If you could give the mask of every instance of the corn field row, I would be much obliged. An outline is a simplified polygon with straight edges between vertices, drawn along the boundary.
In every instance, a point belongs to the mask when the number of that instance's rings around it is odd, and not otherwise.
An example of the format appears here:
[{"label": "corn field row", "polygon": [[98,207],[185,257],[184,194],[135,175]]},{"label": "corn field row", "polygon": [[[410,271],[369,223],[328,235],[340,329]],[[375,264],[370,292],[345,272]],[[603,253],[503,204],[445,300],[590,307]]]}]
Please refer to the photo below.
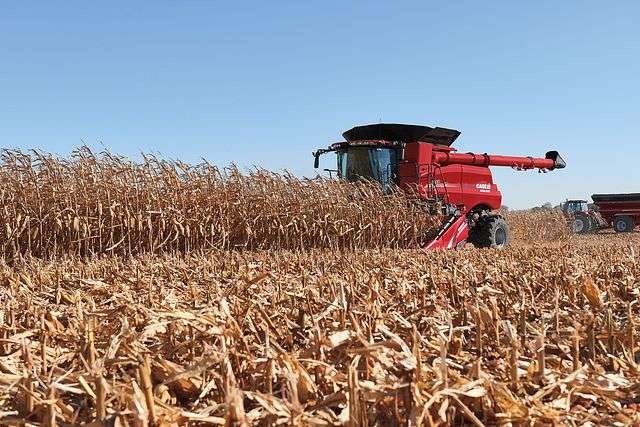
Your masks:
[{"label": "corn field row", "polygon": [[567,220],[560,210],[546,210],[544,211],[511,211],[503,214],[508,222],[511,232],[511,236],[513,240],[521,244],[538,244],[544,242],[548,242],[567,241],[572,235]]},{"label": "corn field row", "polygon": [[109,256],[87,262],[29,260],[11,267],[0,265],[0,422],[5,424],[120,426],[175,425],[438,425],[629,425],[639,423],[640,381],[637,324],[640,239],[636,236],[589,236],[579,240],[535,246],[515,246],[503,251],[469,249],[426,254],[419,251],[216,252],[205,255],[145,255],[126,260]]},{"label": "corn field row", "polygon": [[437,228],[441,219],[429,216],[401,195],[384,195],[376,185],[342,183],[320,179],[303,180],[287,175],[258,170],[243,175],[234,167],[221,170],[207,163],[192,165],[145,156],[142,162],[137,163],[107,152],[96,155],[86,147],[63,159],[37,152],[3,151],[0,160],[0,252],[6,260],[23,254],[51,258],[61,255],[169,253],[217,249],[279,249],[306,250],[314,248],[346,249],[415,247]]}]

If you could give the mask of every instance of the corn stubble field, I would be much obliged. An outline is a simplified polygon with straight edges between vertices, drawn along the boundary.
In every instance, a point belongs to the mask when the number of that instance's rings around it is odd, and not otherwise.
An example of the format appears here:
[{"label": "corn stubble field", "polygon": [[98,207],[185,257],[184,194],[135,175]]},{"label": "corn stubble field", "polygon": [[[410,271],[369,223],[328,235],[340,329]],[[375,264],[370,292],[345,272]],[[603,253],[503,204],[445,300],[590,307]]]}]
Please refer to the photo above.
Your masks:
[{"label": "corn stubble field", "polygon": [[0,168],[1,195],[0,240],[4,261],[0,266],[0,422],[4,425],[287,425],[631,425],[639,422],[640,391],[636,335],[640,239],[638,235],[569,236],[562,216],[556,212],[508,213],[515,242],[505,251],[472,249],[426,254],[415,248],[440,224],[399,195],[385,197],[369,185],[356,186],[318,180],[306,181],[260,171],[245,176],[233,169],[221,172],[209,165],[192,166],[149,158],[137,165],[109,154],[95,156],[84,148],[65,161],[45,155],[5,152]]}]

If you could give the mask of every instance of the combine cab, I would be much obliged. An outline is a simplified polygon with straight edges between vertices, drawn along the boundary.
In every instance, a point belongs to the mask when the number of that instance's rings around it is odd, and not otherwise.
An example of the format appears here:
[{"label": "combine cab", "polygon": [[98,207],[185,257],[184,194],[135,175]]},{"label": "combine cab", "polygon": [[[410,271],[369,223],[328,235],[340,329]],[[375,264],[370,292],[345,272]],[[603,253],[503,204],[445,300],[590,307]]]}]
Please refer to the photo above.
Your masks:
[{"label": "combine cab", "polygon": [[326,152],[337,153],[337,172],[339,177],[352,182],[363,179],[378,181],[386,192],[398,186],[412,196],[420,199],[432,211],[444,214],[447,218],[435,239],[425,246],[426,250],[458,248],[468,242],[478,247],[503,248],[509,243],[509,228],[504,218],[494,212],[501,207],[502,195],[494,182],[489,166],[509,167],[519,170],[538,169],[543,172],[564,168],[566,163],[556,151],[549,151],[544,158],[522,157],[467,153],[459,153],[451,146],[460,135],[459,131],[444,128],[401,124],[375,124],[355,127],[343,134],[345,140],[314,152],[315,167],[319,167],[319,157]]}]

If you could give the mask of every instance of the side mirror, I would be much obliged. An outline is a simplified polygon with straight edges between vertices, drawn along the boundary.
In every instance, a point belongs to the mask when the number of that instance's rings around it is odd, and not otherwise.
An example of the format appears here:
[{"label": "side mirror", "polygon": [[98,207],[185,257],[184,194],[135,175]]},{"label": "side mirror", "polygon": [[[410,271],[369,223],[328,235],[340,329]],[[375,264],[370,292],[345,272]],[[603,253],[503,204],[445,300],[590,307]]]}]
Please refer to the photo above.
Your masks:
[{"label": "side mirror", "polygon": [[314,168],[316,168],[316,170],[319,166],[319,161],[320,153],[316,152],[313,153],[314,157]]}]

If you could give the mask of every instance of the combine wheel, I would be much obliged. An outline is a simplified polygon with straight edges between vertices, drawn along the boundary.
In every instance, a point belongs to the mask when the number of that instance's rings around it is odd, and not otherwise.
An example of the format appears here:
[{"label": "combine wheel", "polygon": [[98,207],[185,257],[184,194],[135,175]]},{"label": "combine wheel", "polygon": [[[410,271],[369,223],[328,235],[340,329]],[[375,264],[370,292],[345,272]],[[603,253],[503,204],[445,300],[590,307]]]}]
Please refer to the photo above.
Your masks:
[{"label": "combine wheel", "polygon": [[585,234],[591,231],[592,225],[590,218],[583,216],[578,216],[573,219],[571,226],[574,233],[581,234]]},{"label": "combine wheel", "polygon": [[615,231],[619,233],[632,232],[635,228],[635,223],[633,218],[628,216],[619,216],[614,219],[614,227]]},{"label": "combine wheel", "polygon": [[496,248],[501,249],[507,246],[510,241],[510,231],[507,223],[502,217],[494,215],[486,215],[488,216],[481,217],[476,224],[470,231],[469,242],[478,248]]}]

